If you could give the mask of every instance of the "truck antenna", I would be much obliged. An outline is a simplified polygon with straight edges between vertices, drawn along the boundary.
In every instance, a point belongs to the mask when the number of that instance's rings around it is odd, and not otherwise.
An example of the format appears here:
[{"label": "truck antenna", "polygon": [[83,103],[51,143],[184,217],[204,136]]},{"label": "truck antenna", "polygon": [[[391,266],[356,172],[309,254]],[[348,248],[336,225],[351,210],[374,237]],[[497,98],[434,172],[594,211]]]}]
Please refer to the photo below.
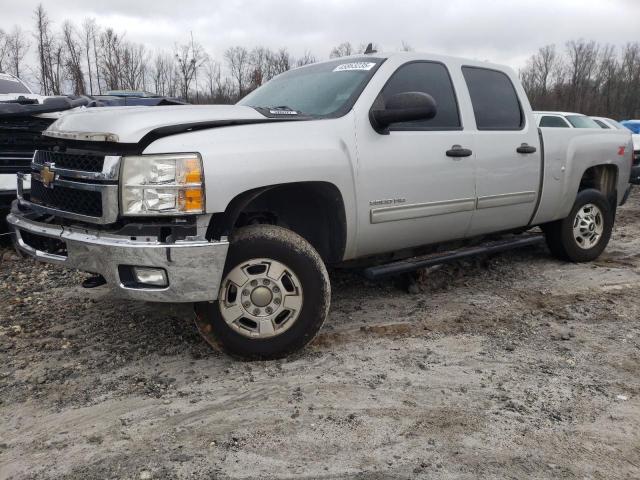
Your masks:
[{"label": "truck antenna", "polygon": [[373,47],[373,43],[369,43],[366,48],[364,52],[364,54],[372,54],[377,53],[377,49],[376,51]]}]

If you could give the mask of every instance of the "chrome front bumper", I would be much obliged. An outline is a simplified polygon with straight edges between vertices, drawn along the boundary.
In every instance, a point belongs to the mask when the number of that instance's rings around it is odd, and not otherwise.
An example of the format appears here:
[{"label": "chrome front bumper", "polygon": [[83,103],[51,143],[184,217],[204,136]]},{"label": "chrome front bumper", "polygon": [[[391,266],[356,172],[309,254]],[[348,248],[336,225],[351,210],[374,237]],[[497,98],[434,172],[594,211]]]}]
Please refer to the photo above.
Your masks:
[{"label": "chrome front bumper", "polygon": [[[214,300],[217,296],[229,245],[227,241],[211,242],[204,240],[192,240],[169,243],[133,240],[129,237],[111,235],[102,231],[55,225],[32,220],[38,214],[21,212],[16,204],[6,219],[13,232],[15,244],[20,251],[39,260],[102,275],[117,296],[138,300],[158,302],[192,302]],[[134,266],[145,266],[165,269],[169,285],[163,288],[134,285],[122,279],[122,270]],[[64,242],[67,254],[61,255],[39,250],[25,242],[22,232],[26,232],[33,238],[43,237]]]}]

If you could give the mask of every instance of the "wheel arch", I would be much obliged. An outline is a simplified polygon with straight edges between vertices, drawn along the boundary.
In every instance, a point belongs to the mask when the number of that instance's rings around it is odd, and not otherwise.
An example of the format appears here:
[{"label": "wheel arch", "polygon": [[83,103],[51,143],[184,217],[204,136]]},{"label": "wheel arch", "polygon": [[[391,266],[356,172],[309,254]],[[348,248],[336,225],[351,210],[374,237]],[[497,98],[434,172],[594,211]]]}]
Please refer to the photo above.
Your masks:
[{"label": "wheel arch", "polygon": [[600,191],[607,199],[611,205],[612,209],[615,211],[617,204],[618,195],[617,190],[619,171],[618,166],[614,164],[597,164],[589,167],[585,169],[581,176],[576,195],[581,191],[587,189],[594,189]]},{"label": "wheel arch", "polygon": [[338,187],[333,183],[321,181],[306,181],[263,186],[240,193],[230,201],[224,211],[213,214],[207,232],[207,239],[218,239],[225,236],[231,236],[234,230],[242,226],[257,223],[269,223],[284,226],[294,231],[311,243],[326,263],[335,263],[341,261],[345,253],[347,234],[347,224],[344,200]]}]

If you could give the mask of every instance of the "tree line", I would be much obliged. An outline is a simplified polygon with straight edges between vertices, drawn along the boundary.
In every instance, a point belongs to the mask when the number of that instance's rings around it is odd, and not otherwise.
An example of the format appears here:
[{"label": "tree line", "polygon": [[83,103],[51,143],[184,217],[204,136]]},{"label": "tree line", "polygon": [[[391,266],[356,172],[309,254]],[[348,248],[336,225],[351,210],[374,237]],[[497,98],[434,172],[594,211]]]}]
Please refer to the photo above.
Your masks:
[{"label": "tree line", "polygon": [[520,77],[534,109],[539,110],[555,110],[577,112],[589,115],[610,117],[618,120],[640,118],[640,42],[629,43],[621,47],[599,44],[593,41],[577,40],[567,42],[562,49],[554,45],[548,45],[541,48],[530,57],[525,68],[520,71]]},{"label": "tree line", "polygon": [[[274,50],[261,46],[252,47],[234,46],[226,49],[221,59],[215,59],[192,37],[182,44],[176,44],[172,50],[149,51],[143,44],[130,41],[122,34],[111,28],[100,27],[94,19],[86,18],[79,25],[67,20],[56,29],[41,3],[33,12],[33,31],[27,32],[18,26],[7,32],[0,29],[0,72],[7,72],[20,77],[28,76],[34,79],[43,95],[82,94],[94,95],[113,90],[145,90],[162,95],[181,98],[193,103],[232,103],[275,76],[292,68],[316,62],[316,56],[308,51],[298,57],[293,56],[286,47]],[[355,49],[348,41],[332,49],[330,57],[338,57],[364,51],[364,44]],[[36,59],[37,65],[26,64],[28,51]],[[404,42],[402,49],[410,48]]]},{"label": "tree line", "polygon": [[[6,32],[0,29],[0,71],[33,78],[44,95],[77,94],[102,94],[111,90],[147,90],[157,94],[181,98],[193,103],[232,103],[275,76],[292,68],[316,62],[318,57],[308,51],[299,57],[293,56],[286,47],[275,50],[260,46],[253,47],[233,46],[226,49],[220,59],[215,59],[192,37],[168,50],[151,51],[142,44],[128,40],[125,34],[100,26],[93,18],[86,18],[79,25],[67,20],[55,28],[43,6],[39,5],[34,11],[32,31],[28,32],[18,26]],[[593,41],[579,40],[567,42],[561,49],[554,45],[544,46],[532,55],[519,75],[534,109],[575,111],[591,115],[601,115],[619,119],[640,117],[640,43],[630,43],[622,47],[599,44]],[[348,41],[334,47],[329,53],[330,59],[363,52],[366,45],[354,46]],[[399,49],[409,51],[412,47],[403,41]],[[27,58],[36,58],[36,64],[28,64]]]}]

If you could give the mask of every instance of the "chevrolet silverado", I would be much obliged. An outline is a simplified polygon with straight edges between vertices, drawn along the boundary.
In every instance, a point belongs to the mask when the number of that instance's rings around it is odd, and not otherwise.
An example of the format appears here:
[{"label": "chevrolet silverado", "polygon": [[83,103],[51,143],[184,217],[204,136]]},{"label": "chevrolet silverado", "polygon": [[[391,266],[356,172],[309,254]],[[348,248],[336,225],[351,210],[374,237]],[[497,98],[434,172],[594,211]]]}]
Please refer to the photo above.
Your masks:
[{"label": "chevrolet silverado", "polygon": [[92,109],[63,116],[48,128],[44,134],[61,142],[56,148],[36,151],[31,166],[31,198],[19,196],[25,175],[19,177],[18,196],[8,217],[18,249],[38,259],[102,275],[111,289],[125,298],[148,301],[196,303],[197,325],[207,340],[233,355],[248,358],[276,358],[298,350],[313,339],[328,315],[331,288],[326,266],[366,266],[365,275],[373,279],[484,252],[493,252],[546,240],[553,256],[578,263],[598,258],[610,239],[616,210],[628,187],[633,149],[629,135],[615,130],[538,128],[529,103],[516,74],[507,67],[478,61],[412,53],[373,53],[337,59],[291,70],[271,80],[232,106],[129,107]]}]

